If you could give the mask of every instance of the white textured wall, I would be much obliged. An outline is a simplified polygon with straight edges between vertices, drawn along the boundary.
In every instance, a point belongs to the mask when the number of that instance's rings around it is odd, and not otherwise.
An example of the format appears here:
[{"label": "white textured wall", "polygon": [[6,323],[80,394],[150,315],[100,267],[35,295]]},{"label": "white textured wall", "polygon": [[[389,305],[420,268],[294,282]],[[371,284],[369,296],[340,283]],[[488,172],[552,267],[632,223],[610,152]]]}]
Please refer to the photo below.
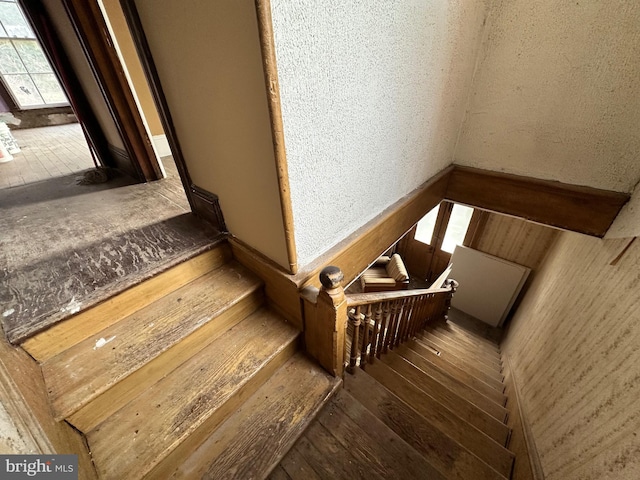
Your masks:
[{"label": "white textured wall", "polygon": [[640,178],[640,3],[636,0],[534,0],[496,0],[492,8],[488,35],[474,81],[472,99],[455,157],[458,164],[625,192],[631,191]]},{"label": "white textured wall", "polygon": [[485,0],[446,1],[438,0],[403,0],[376,2],[368,0],[272,0],[272,10],[297,250],[300,266],[305,265],[451,163],[458,132],[463,116],[486,11]]}]

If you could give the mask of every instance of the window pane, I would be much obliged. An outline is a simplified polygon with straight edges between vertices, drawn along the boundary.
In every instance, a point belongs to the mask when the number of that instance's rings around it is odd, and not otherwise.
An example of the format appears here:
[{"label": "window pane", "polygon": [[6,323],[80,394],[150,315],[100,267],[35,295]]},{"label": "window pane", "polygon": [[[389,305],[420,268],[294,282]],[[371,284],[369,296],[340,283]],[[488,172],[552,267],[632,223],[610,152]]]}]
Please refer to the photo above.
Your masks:
[{"label": "window pane", "polygon": [[47,74],[33,74],[32,77],[45,103],[50,104],[67,103],[67,98],[56,77],[52,72]]},{"label": "window pane", "polygon": [[35,38],[35,36],[19,9],[17,4],[13,3],[0,2],[0,19],[8,36],[10,37],[29,38]]},{"label": "window pane", "polygon": [[26,73],[26,70],[20,58],[10,40],[0,40],[0,73],[6,74],[17,73]]},{"label": "window pane", "polygon": [[443,241],[441,249],[449,253],[453,253],[456,245],[462,245],[473,213],[473,208],[468,207],[458,204],[454,204],[451,215]]},{"label": "window pane", "polygon": [[18,53],[29,73],[46,73],[53,72],[47,58],[36,40],[14,40],[13,43]]},{"label": "window pane", "polygon": [[431,244],[432,239],[434,231],[436,221],[438,214],[439,209],[439,205],[434,208],[418,222],[416,232],[414,238],[416,240],[426,244]]},{"label": "window pane", "polygon": [[9,89],[14,96],[18,104],[22,107],[40,105],[44,103],[33,82],[28,74],[19,74],[17,75],[4,75],[3,77]]}]

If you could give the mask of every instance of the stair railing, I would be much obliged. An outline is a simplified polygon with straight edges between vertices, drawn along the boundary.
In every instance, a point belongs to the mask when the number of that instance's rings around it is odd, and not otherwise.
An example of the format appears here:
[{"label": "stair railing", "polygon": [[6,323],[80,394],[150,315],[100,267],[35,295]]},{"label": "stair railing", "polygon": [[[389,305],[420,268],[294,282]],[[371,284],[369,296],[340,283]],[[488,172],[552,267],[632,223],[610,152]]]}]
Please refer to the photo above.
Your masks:
[{"label": "stair railing", "polygon": [[341,376],[346,365],[348,372],[353,373],[358,365],[363,369],[382,354],[413,337],[430,323],[446,317],[451,304],[451,299],[458,285],[454,280],[447,280],[443,288],[420,289],[354,294],[345,294],[342,284],[343,275],[339,268],[330,266],[320,272],[321,291],[310,287],[302,291],[305,331],[305,341],[308,352],[328,371],[336,376]]}]

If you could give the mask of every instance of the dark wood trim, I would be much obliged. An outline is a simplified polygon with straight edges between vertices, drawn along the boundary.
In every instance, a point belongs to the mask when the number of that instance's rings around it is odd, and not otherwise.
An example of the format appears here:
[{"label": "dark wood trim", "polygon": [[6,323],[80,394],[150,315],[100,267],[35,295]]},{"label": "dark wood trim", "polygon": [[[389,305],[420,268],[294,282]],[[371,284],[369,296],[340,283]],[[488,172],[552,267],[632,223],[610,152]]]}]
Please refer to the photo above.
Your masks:
[{"label": "dark wood trim", "polygon": [[107,140],[95,114],[92,109],[80,82],[59,38],[47,11],[42,4],[42,0],[21,0],[20,5],[32,26],[41,45],[60,82],[67,94],[74,112],[84,131],[90,147],[97,157],[102,165],[109,166],[117,166],[112,162]]},{"label": "dark wood trim", "polygon": [[452,171],[445,195],[446,199],[452,201],[496,212],[519,217],[539,223],[602,238],[622,207],[630,198],[628,194],[615,192],[508,174],[457,166]]},{"label": "dark wood trim", "polygon": [[196,200],[191,189],[192,182],[175,129],[171,114],[151,52],[134,0],[120,0],[122,10],[126,20],[150,89],[168,142],[188,200],[192,211],[196,211]]},{"label": "dark wood trim", "polygon": [[137,172],[133,168],[131,160],[126,150],[110,144],[108,144],[108,148],[111,156],[111,159],[109,164],[122,171],[134,178],[136,178]]},{"label": "dark wood trim", "polygon": [[96,0],[61,0],[64,6],[111,113],[138,178],[143,181],[150,181],[162,178],[161,170],[136,102],[109,33],[99,5]]},{"label": "dark wood trim", "polygon": [[280,98],[280,94],[275,49],[270,0],[255,0],[262,57],[271,127],[272,138],[274,149],[281,207],[290,273],[296,274],[298,269],[294,230],[294,226],[288,172]]},{"label": "dark wood trim", "polygon": [[193,211],[197,216],[210,223],[220,232],[227,233],[227,229],[224,220],[221,208],[220,208],[218,196],[202,188],[192,184],[190,187],[190,191],[193,196]]},{"label": "dark wood trim", "polygon": [[476,249],[480,239],[482,236],[484,231],[490,214],[486,211],[479,209],[474,209],[470,223],[462,245],[475,249]]}]

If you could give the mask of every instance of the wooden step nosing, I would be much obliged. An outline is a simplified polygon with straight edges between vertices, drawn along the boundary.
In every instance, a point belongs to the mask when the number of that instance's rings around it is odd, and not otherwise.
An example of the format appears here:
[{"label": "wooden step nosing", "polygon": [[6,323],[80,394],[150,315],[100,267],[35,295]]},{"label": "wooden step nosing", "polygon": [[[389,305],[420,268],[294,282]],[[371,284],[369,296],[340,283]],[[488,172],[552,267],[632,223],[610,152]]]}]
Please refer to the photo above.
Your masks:
[{"label": "wooden step nosing", "polygon": [[[73,407],[63,409],[59,409],[54,401],[51,402],[55,420],[61,421],[72,415],[90,402],[139,369],[151,362],[208,323],[213,321],[222,314],[236,308],[240,308],[240,305],[261,288],[261,283],[257,282],[249,289],[247,289],[233,299],[230,303],[226,303],[217,310],[207,315],[207,321],[201,321],[193,324],[191,329],[183,331],[181,336],[171,343],[165,345],[144,361],[133,365],[128,369],[111,378],[109,382],[107,382],[91,391],[90,395],[85,395],[81,401],[76,403]],[[46,367],[46,362],[43,366],[43,372]]]},{"label": "wooden step nosing", "polygon": [[[230,322],[225,321],[223,330],[213,333],[203,329],[216,329],[221,328],[216,321],[208,322],[177,343],[118,382],[112,385],[104,392],[96,397],[65,419],[80,431],[86,433],[92,430],[118,410],[124,407],[145,391],[140,389],[136,395],[123,402],[118,403],[122,397],[117,398],[116,403],[110,401],[110,407],[107,412],[101,412],[100,416],[89,414],[90,420],[81,414],[96,408],[95,402],[100,400],[102,396],[107,395],[128,379],[151,367],[166,355],[173,351],[176,356],[181,349],[181,343],[197,336],[202,331],[209,335],[202,343],[189,350],[189,354],[180,361],[171,362],[167,367],[154,374],[155,384],[179,368],[221,336],[228,330],[232,328],[246,318],[259,311],[264,295],[261,290],[257,290],[246,298],[246,302],[238,303],[235,309],[227,310],[220,315],[216,319],[231,317],[237,311],[237,317]],[[142,388],[150,388],[151,384],[147,383],[148,386]],[[145,381],[150,380],[146,375]],[[245,306],[247,311],[243,311]]]},{"label": "wooden step nosing", "polygon": [[[197,431],[212,431],[234,412],[232,407],[236,405],[233,399],[244,399],[239,404],[258,390],[275,370],[289,359],[297,351],[299,333],[292,330],[278,347],[273,350],[256,365],[251,374],[244,377],[241,382],[234,385],[234,389],[226,393],[225,397],[213,408],[209,409],[200,416],[190,422],[189,426],[182,431],[170,443],[163,445],[160,451],[156,451],[154,457],[146,459],[145,465],[136,478],[141,477],[147,474]],[[107,427],[110,419],[105,419],[93,432],[89,432],[88,437],[90,446],[94,432]],[[180,372],[176,370],[172,374],[176,375]],[[211,348],[211,344],[207,346]]]},{"label": "wooden step nosing", "polygon": [[[399,388],[408,389],[416,393],[422,393],[422,401],[431,403],[431,407],[428,412],[432,417],[427,417],[423,411],[418,409],[419,405],[409,401],[404,392],[396,390],[395,386],[390,384],[390,380],[374,368],[370,368],[366,373],[372,377],[375,381],[397,398],[411,408],[427,422],[446,434],[452,439],[499,473],[505,475],[503,468],[496,468],[491,462],[491,458],[500,459],[500,464],[512,466],[514,455],[499,442],[474,425],[461,418],[453,411],[404,378],[400,375],[395,375]],[[440,416],[431,414],[435,410],[440,410],[445,413]],[[384,366],[389,370],[394,371],[390,367]],[[377,364],[378,369],[383,364]],[[357,372],[358,376],[364,372]]]},{"label": "wooden step nosing", "polygon": [[471,371],[475,372],[474,374],[480,378],[486,378],[494,382],[503,383],[504,378],[501,374],[494,372],[488,372],[482,368],[481,362],[474,362],[465,359],[460,355],[454,353],[429,342],[417,336],[414,340],[421,345],[429,349],[435,349],[440,353],[440,357],[449,362],[461,368],[469,369]]}]

